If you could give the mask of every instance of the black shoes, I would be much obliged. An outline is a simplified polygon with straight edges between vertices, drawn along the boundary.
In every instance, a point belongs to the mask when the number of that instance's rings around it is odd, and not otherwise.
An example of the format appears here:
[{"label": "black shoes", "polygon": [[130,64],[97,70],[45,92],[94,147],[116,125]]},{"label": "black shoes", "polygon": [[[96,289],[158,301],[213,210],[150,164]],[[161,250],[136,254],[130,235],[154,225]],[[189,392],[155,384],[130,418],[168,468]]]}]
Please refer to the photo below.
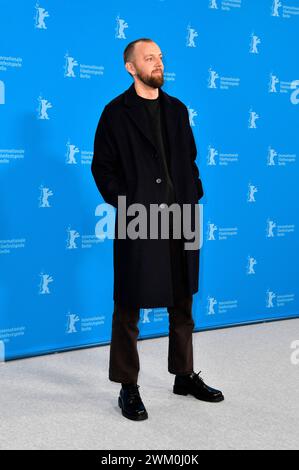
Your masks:
[{"label": "black shoes", "polygon": [[186,395],[191,394],[196,398],[200,400],[211,402],[219,402],[225,400],[222,392],[209,386],[205,384],[203,380],[199,375],[201,371],[197,373],[194,372],[190,375],[182,376],[176,375],[174,384],[173,389],[173,393],[181,395]]},{"label": "black shoes", "polygon": [[118,400],[119,407],[122,409],[122,415],[129,419],[134,420],[144,420],[148,418],[147,412],[142,401],[138,390],[140,386],[136,384],[137,385],[132,385],[128,387],[121,388],[120,393]]},{"label": "black shoes", "polygon": [[[219,402],[224,400],[224,397],[221,391],[213,388],[205,384],[203,380],[199,375],[201,371],[196,374],[193,370],[192,374],[183,376],[179,375],[176,375],[173,389],[174,394],[185,395],[190,394],[200,400],[211,402]],[[135,384],[134,384],[121,388],[118,400],[118,404],[122,411],[123,416],[129,419],[138,421],[148,419],[148,414],[141,399],[139,392],[140,385]]]}]

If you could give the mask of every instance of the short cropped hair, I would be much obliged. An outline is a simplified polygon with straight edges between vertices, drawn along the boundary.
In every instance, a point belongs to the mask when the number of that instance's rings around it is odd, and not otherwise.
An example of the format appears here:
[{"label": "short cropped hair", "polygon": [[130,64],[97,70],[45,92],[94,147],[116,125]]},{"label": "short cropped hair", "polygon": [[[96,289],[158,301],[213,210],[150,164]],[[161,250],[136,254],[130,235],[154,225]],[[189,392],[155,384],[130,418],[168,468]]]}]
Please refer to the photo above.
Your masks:
[{"label": "short cropped hair", "polygon": [[[136,43],[141,42],[154,42],[152,39],[148,38],[139,38],[129,43],[126,47],[123,53],[124,64],[125,63],[126,65],[126,62],[131,61],[132,61],[133,57],[134,49]],[[131,73],[130,75],[132,75]]]}]

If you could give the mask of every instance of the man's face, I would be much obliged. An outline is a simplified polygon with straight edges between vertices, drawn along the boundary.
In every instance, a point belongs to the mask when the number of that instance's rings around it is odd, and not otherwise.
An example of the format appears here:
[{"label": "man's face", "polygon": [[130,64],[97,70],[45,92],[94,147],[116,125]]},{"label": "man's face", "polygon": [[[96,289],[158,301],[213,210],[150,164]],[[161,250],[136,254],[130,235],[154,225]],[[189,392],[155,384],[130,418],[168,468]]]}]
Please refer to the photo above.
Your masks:
[{"label": "man's face", "polygon": [[156,43],[152,42],[140,42],[135,44],[134,53],[133,64],[135,68],[136,77],[137,77],[145,84],[153,88],[161,87],[164,83],[164,66],[162,60],[162,53],[159,47]]}]

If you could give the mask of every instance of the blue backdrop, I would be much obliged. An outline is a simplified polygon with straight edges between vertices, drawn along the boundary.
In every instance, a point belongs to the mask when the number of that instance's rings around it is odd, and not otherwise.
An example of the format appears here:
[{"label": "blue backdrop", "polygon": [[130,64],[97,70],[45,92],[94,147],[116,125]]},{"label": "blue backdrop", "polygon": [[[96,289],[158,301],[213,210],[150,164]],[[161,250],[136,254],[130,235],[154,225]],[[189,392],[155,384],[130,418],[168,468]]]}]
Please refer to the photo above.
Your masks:
[{"label": "blue backdrop", "polygon": [[[299,0],[146,0],[111,0],[107,2],[92,0],[0,0],[0,341],[0,356],[5,360],[65,349],[110,342],[113,301],[113,240],[96,238],[95,227],[101,217],[95,211],[103,201],[96,187],[90,171],[95,130],[104,105],[131,85],[132,81],[123,64],[123,50],[130,41],[140,37],[151,37],[160,47],[164,56],[166,92],[181,99],[188,107],[198,151],[197,160],[205,190],[203,205],[203,245],[201,249],[199,291],[194,297],[194,318],[197,330],[257,321],[298,316],[298,285],[299,265],[298,242],[298,175],[299,74],[296,48],[299,38]],[[166,308],[140,310],[140,338],[168,334],[168,316]]]}]

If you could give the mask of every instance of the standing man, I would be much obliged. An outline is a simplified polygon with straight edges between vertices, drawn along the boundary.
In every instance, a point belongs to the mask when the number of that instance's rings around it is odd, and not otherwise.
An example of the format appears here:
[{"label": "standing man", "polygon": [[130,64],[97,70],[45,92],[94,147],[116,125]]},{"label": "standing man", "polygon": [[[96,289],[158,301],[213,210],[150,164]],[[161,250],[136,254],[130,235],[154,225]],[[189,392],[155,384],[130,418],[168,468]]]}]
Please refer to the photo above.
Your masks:
[{"label": "standing man", "polygon": [[[118,402],[124,416],[134,420],[147,419],[148,415],[140,396],[137,383],[139,368],[139,360],[137,346],[139,313],[141,308],[167,307],[169,315],[169,336],[168,371],[175,375],[173,392],[182,395],[191,394],[201,400],[218,402],[224,399],[221,392],[205,384],[199,374],[193,371],[192,333],[194,326],[192,315],[192,295],[198,291],[199,249],[184,249],[187,238],[180,219],[181,236],[174,238],[175,226],[175,216],[170,209],[175,206],[183,212],[183,203],[191,208],[191,231],[198,233],[197,215],[198,201],[204,194],[198,168],[195,162],[197,150],[189,120],[188,109],[180,100],[165,93],[161,88],[164,82],[164,69],[162,52],[155,42],[147,38],[141,38],[128,44],[124,51],[125,68],[135,81],[127,90],[110,101],[104,108],[95,133],[94,152],[91,168],[96,185],[104,200],[116,208],[115,238],[113,242],[114,270],[114,305],[110,351],[109,380],[122,384]],[[138,202],[146,211],[146,215],[137,224],[142,225],[140,237],[118,238],[120,219],[118,218],[124,198],[127,208]],[[155,205],[162,218],[167,214],[172,216],[169,226],[169,238],[149,235],[152,221],[148,216],[151,205]],[[132,224],[132,212],[128,211],[125,224],[121,221],[122,231]]]}]

